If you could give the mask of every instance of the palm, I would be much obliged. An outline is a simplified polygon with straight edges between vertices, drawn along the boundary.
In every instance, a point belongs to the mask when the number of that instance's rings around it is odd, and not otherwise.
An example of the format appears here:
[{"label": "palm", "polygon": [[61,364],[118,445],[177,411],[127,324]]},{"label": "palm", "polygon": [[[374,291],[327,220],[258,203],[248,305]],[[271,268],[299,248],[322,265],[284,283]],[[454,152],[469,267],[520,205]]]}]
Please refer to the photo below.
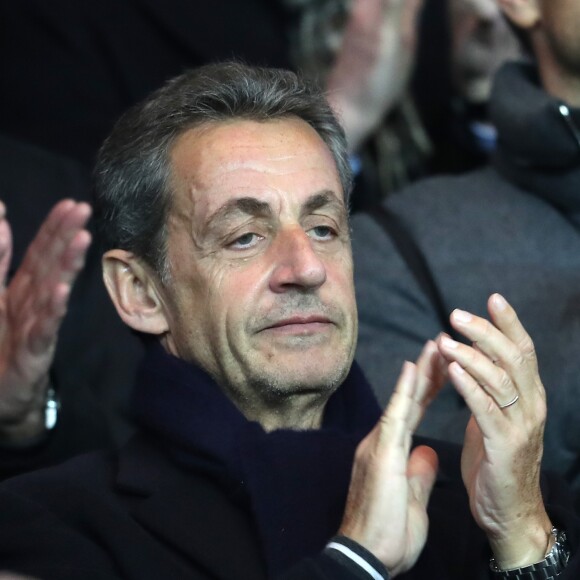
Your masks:
[{"label": "palm", "polygon": [[462,477],[470,499],[470,505],[472,513],[479,525],[483,506],[480,505],[481,498],[487,497],[485,493],[481,493],[485,485],[489,465],[482,434],[477,423],[473,417],[471,417],[466,431],[461,463]]},{"label": "palm", "polygon": [[471,342],[471,346],[459,343],[441,335],[439,342],[440,351],[449,362],[449,374],[457,390],[464,398],[473,415],[467,428],[462,456],[462,476],[468,492],[473,517],[487,535],[496,560],[505,568],[520,567],[541,559],[546,547],[546,537],[551,526],[542,498],[539,472],[543,449],[543,433],[546,416],[545,391],[538,374],[537,361],[533,344],[513,309],[504,298],[497,294],[491,296],[488,302],[491,322],[463,311],[453,311],[451,318],[452,325]]},{"label": "palm", "polygon": [[440,373],[439,360],[434,343],[427,343],[416,365],[406,363],[399,379],[393,395],[380,421],[360,444],[357,450],[341,533],[350,537],[374,553],[393,575],[409,570],[415,563],[426,541],[428,525],[426,507],[435,479],[437,467],[437,457],[432,449],[422,446],[411,451],[412,436],[428,403],[443,383]]},{"label": "palm", "polygon": [[341,116],[351,149],[355,150],[365,138],[401,98],[407,87],[414,59],[417,33],[416,19],[422,5],[422,0],[356,0],[353,4],[341,47],[328,78],[327,89],[332,104]]}]

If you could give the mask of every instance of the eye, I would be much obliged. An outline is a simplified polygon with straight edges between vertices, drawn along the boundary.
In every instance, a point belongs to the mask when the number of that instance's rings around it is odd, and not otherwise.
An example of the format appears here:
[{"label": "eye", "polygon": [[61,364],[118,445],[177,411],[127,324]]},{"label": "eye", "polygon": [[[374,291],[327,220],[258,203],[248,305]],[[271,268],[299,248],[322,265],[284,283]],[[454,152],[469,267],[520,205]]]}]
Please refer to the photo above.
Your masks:
[{"label": "eye", "polygon": [[264,237],[252,232],[250,232],[242,235],[229,244],[229,247],[235,249],[246,249],[254,247]]},{"label": "eye", "polygon": [[322,241],[335,239],[336,235],[336,231],[332,228],[328,226],[324,225],[320,225],[312,228],[308,231],[309,236],[317,240],[322,240]]}]

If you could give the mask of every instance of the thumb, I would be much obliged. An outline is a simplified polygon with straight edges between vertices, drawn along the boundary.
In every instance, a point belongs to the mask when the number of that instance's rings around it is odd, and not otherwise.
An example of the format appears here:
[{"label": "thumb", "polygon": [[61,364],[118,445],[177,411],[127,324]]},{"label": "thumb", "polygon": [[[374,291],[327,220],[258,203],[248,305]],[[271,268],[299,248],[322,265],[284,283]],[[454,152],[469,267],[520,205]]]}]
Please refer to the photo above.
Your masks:
[{"label": "thumb", "polygon": [[414,497],[422,506],[426,508],[430,496],[436,480],[438,465],[438,458],[436,453],[432,448],[425,446],[419,446],[413,450],[409,458],[407,471],[409,486]]}]

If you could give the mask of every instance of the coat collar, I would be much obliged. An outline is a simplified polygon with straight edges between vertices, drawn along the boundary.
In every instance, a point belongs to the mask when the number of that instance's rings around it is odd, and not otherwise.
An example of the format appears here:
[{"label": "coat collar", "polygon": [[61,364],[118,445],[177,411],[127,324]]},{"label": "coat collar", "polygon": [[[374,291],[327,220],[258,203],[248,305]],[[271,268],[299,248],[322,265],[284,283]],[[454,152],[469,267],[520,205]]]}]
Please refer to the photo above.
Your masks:
[{"label": "coat collar", "polygon": [[156,440],[145,434],[137,434],[121,452],[116,482],[116,488],[126,499],[130,515],[143,527],[182,556],[194,570],[200,570],[200,578],[259,580],[266,577],[266,569],[254,526],[243,507],[205,476],[184,471],[175,464]]},{"label": "coat collar", "polygon": [[158,344],[152,343],[139,373],[134,399],[136,417],[143,430],[154,435],[181,470],[206,477],[226,495],[244,506],[259,534],[259,541],[270,573],[275,574],[287,568],[299,559],[317,554],[338,528],[348,488],[355,449],[360,440],[370,431],[380,416],[380,410],[369,386],[358,367],[354,364],[342,385],[331,397],[326,406],[322,427],[318,430],[280,430],[267,434],[259,424],[246,419],[208,374],[199,368],[166,353]]},{"label": "coat collar", "polygon": [[[268,576],[258,533],[243,507],[203,475],[186,472],[176,465],[154,437],[140,432],[121,450],[115,487],[117,492],[123,497],[131,517],[150,533],[182,558],[191,573],[191,578],[229,580],[265,580]],[[458,561],[454,564],[460,568],[472,559],[466,569],[476,566],[475,562],[488,555],[478,551],[483,542],[472,537],[479,532],[472,524],[461,481],[450,474],[456,471],[457,451],[452,444],[441,444],[421,438],[416,443],[433,445],[440,456],[441,468],[430,504],[430,527],[428,543],[416,566],[408,575],[410,580],[427,577],[437,580],[446,580],[448,567],[448,545],[459,542],[457,553],[465,554],[464,561]]]},{"label": "coat collar", "polygon": [[[377,420],[380,412],[370,392],[369,407],[356,401],[368,386],[356,366],[343,387],[345,400],[338,399],[328,407],[324,430],[313,432],[277,432],[267,434],[233,414],[238,411],[218,403],[218,414],[210,415],[206,406],[213,395],[219,396],[216,385],[181,361],[158,352],[142,377],[144,390],[139,398],[141,423],[145,427],[121,453],[116,488],[124,494],[132,517],[197,567],[201,566],[219,578],[262,578],[269,572],[284,569],[300,558],[317,553],[338,527],[344,506],[355,446]],[[235,473],[226,486],[215,464]],[[216,441],[206,438],[212,424],[219,427]],[[445,486],[447,476],[444,470],[437,484]],[[231,441],[220,439],[229,429]],[[321,457],[329,458],[321,469]],[[224,421],[223,410],[232,421]],[[228,454],[236,451],[233,460]]]}]

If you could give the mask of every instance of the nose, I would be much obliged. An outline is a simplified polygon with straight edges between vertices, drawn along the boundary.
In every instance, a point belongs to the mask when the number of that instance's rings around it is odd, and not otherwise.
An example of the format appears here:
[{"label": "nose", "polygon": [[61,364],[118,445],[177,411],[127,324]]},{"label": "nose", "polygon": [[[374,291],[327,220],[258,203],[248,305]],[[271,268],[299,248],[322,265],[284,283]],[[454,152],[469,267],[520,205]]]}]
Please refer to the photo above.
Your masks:
[{"label": "nose", "polygon": [[270,280],[270,286],[271,290],[278,293],[293,289],[311,290],[319,287],[326,281],[326,268],[324,263],[313,246],[313,242],[306,232],[299,227],[295,227],[279,234],[278,238],[272,249],[273,253],[274,266]]}]

